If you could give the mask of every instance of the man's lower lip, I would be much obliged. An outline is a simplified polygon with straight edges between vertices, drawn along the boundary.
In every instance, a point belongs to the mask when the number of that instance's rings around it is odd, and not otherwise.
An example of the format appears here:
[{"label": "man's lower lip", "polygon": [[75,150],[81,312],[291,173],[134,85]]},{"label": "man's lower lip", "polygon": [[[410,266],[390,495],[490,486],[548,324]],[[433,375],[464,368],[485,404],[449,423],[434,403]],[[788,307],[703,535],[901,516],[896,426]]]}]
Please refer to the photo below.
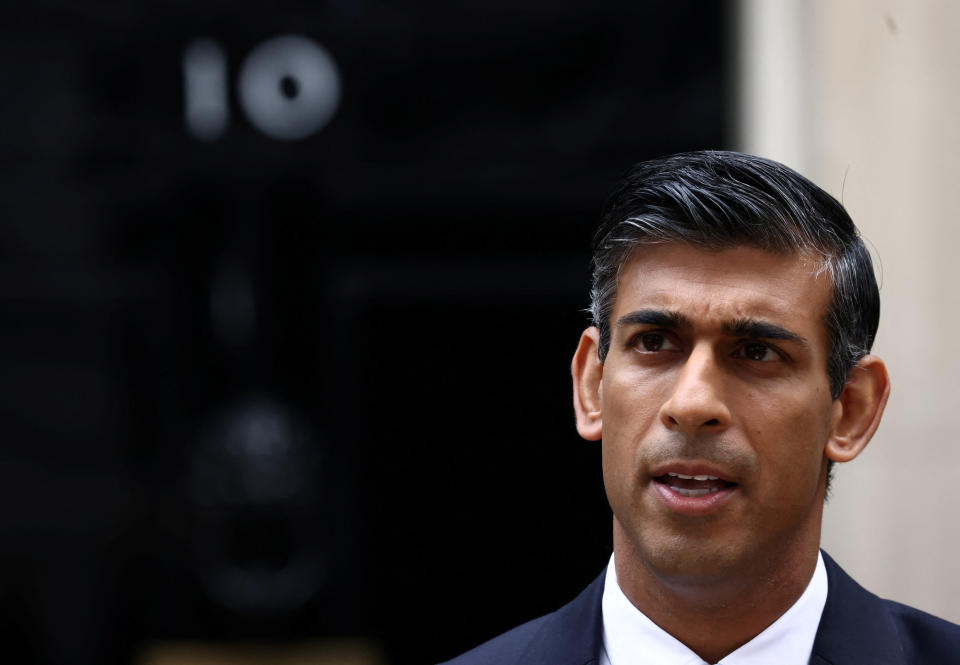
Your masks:
[{"label": "man's lower lip", "polygon": [[651,483],[657,494],[667,507],[671,511],[688,515],[705,515],[720,509],[731,497],[738,486],[734,485],[716,490],[702,496],[684,496],[664,483],[655,481]]}]

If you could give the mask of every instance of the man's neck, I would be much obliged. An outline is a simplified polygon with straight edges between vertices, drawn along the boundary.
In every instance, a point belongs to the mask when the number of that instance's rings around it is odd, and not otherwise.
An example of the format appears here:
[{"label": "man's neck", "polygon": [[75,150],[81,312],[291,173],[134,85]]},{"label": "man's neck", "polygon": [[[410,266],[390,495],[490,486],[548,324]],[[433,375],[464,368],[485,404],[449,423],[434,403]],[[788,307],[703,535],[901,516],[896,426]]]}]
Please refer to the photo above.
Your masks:
[{"label": "man's neck", "polygon": [[759,634],[791,607],[802,594],[812,578],[817,562],[817,547],[786,547],[783,555],[773,566],[754,561],[741,569],[729,571],[717,579],[707,581],[666,579],[658,575],[641,561],[621,531],[615,527],[614,536],[616,571],[620,587],[631,603],[658,626],[684,644],[707,663],[715,663]]}]

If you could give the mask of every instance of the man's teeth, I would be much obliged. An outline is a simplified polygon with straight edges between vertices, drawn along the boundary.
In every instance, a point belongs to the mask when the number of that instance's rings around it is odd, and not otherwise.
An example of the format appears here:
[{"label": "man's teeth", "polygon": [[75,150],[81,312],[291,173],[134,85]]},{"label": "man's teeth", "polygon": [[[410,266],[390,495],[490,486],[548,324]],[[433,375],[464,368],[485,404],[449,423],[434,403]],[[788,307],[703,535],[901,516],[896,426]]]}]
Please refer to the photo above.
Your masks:
[{"label": "man's teeth", "polygon": [[717,491],[717,488],[703,489],[691,489],[679,488],[674,486],[670,486],[670,489],[684,497],[701,497]]},{"label": "man's teeth", "polygon": [[697,475],[691,476],[672,472],[668,472],[667,475],[673,477],[681,479],[702,481],[709,480],[718,480],[719,478],[714,476],[708,475]]},{"label": "man's teeth", "polygon": [[[695,475],[690,475],[673,472],[667,472],[665,482],[673,491],[681,496],[694,498],[701,497],[714,493],[722,489],[724,482],[716,483],[721,479],[715,476],[705,474]],[[709,483],[708,487],[691,487],[691,481],[698,483]],[[674,478],[678,482],[670,482]]]}]

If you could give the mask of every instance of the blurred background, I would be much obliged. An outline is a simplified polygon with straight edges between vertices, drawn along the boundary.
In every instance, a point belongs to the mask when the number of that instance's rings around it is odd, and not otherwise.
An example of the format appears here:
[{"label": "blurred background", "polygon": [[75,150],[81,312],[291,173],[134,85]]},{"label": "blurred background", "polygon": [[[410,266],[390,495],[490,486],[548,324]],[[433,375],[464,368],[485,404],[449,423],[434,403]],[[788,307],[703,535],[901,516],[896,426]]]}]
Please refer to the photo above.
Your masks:
[{"label": "blurred background", "polygon": [[597,446],[579,440],[573,426],[567,363],[586,320],[590,239],[605,194],[631,163],[667,153],[698,148],[739,148],[785,161],[842,198],[883,261],[884,316],[877,349],[889,359],[895,390],[888,419],[862,461],[840,470],[827,515],[824,546],[871,589],[959,621],[951,476],[960,459],[949,443],[955,360],[943,336],[956,322],[952,266],[955,164],[960,8],[944,2],[788,0],[603,2],[402,1],[69,3],[59,0],[1,7],[0,286],[4,371],[0,373],[0,634],[5,662],[48,664],[325,663],[375,665],[437,662],[569,600],[603,568],[612,545]]}]

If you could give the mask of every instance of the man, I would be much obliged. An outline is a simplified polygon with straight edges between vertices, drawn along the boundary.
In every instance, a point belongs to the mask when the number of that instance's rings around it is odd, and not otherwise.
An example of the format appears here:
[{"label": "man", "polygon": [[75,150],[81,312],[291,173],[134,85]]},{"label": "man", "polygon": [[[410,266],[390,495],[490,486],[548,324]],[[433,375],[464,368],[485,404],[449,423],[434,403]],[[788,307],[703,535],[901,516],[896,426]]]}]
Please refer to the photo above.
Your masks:
[{"label": "man", "polygon": [[884,363],[870,352],[879,320],[879,295],[870,257],[851,219],[835,199],[798,174],[775,162],[731,152],[699,152],[678,155],[636,165],[611,196],[595,241],[591,327],[583,332],[572,362],[574,408],[579,435],[601,443],[604,485],[613,514],[613,556],[605,572],[568,606],[507,633],[450,662],[456,665],[642,665],[747,665],[960,663],[960,627],[905,606],[878,598],[857,585],[819,547],[823,507],[834,463],[851,461],[864,449],[878,426],[890,390]]}]

